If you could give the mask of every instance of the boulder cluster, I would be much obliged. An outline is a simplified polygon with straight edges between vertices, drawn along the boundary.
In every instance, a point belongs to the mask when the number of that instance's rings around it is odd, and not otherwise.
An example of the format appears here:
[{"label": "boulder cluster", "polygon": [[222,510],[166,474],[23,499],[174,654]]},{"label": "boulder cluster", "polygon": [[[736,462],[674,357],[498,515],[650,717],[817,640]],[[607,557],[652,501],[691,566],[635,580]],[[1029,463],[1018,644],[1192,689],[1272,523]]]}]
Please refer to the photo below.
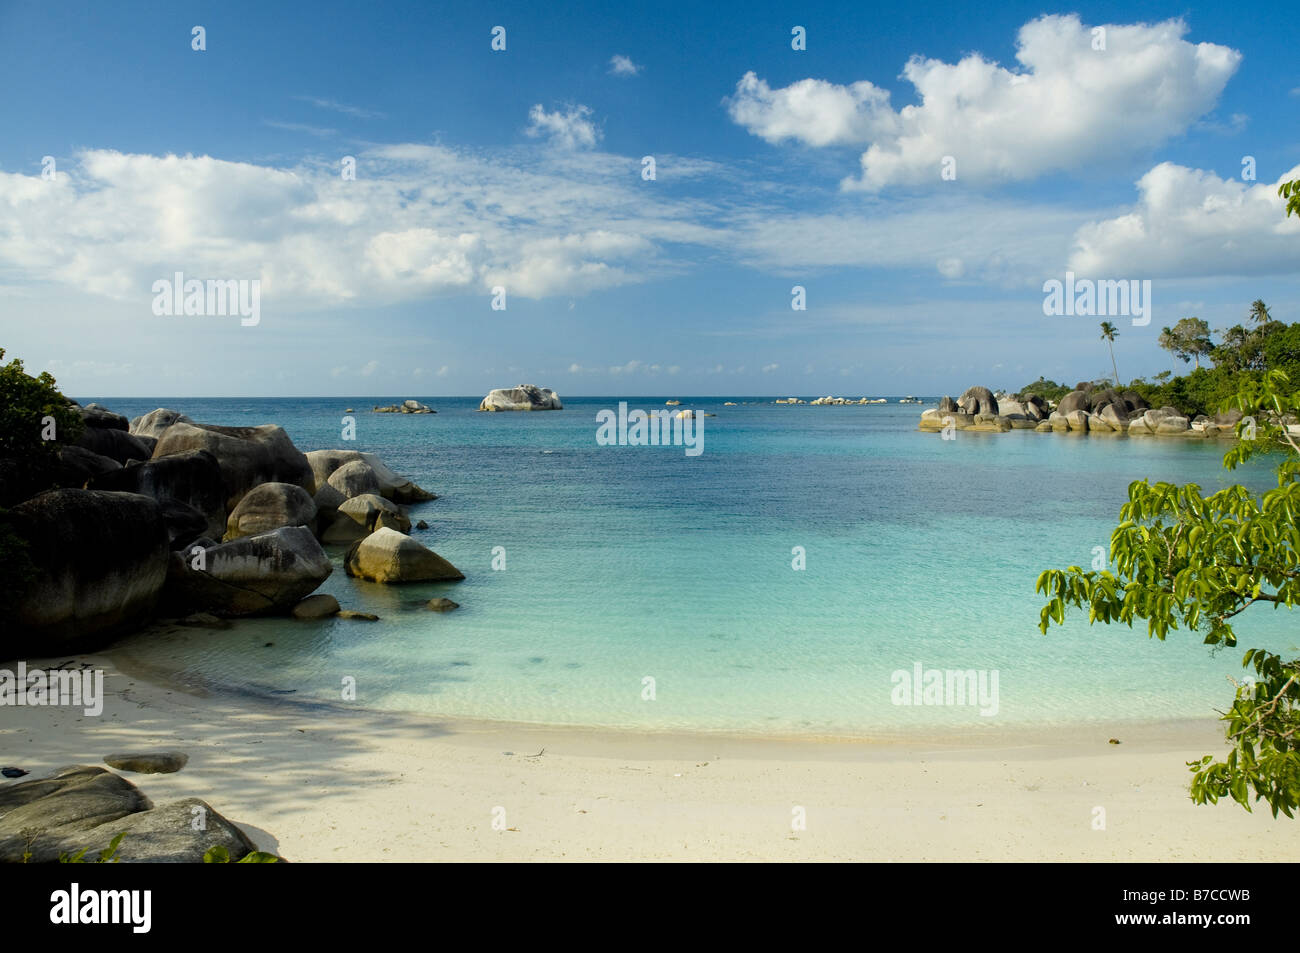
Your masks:
[{"label": "boulder cluster", "polygon": [[970,387],[956,401],[946,395],[936,407],[923,412],[919,427],[922,431],[940,431],[950,426],[957,430],[1000,432],[1016,429],[1028,429],[1041,432],[1181,436],[1189,438],[1232,437],[1242,413],[1233,411],[1209,417],[1202,415],[1190,419],[1171,407],[1153,408],[1136,392],[1082,383],[1054,404],[1038,395],[995,394],[985,387]]},{"label": "boulder cluster", "polygon": [[[300,451],[280,426],[230,427],[198,423],[173,410],[159,409],[130,421],[95,404],[78,408],[86,428],[75,444],[62,446],[40,458],[0,458],[0,507],[9,508],[8,522],[22,540],[37,573],[11,596],[11,608],[0,638],[0,657],[41,656],[105,643],[158,617],[223,619],[258,614],[290,614],[334,571],[322,543],[350,546],[342,564],[349,575],[385,583],[462,579],[460,571],[409,536],[408,505],[437,498],[388,468],[375,455],[352,450]],[[319,597],[312,605],[317,617],[325,604]]]},{"label": "boulder cluster", "polygon": [[534,385],[518,385],[513,388],[495,389],[489,392],[480,403],[479,410],[492,412],[512,411],[561,410],[563,406],[558,395],[549,388],[540,388]]},{"label": "boulder cluster", "polygon": [[379,413],[433,414],[438,412],[425,404],[413,399],[407,399],[401,404],[374,407],[372,412]]}]

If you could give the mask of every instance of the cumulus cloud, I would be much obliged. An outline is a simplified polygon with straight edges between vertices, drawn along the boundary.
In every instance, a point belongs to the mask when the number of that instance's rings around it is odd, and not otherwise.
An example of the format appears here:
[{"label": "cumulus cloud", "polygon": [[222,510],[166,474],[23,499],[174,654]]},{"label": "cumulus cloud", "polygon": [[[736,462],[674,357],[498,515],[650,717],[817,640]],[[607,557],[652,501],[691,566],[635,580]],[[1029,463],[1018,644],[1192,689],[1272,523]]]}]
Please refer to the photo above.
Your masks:
[{"label": "cumulus cloud", "polygon": [[865,144],[860,177],[845,179],[844,187],[877,190],[894,185],[938,182],[945,156],[955,159],[958,180],[994,182],[1031,179],[1049,172],[1086,167],[1098,161],[1138,156],[1178,135],[1210,111],[1241,61],[1241,53],[1225,46],[1185,41],[1188,26],[1179,18],[1155,24],[1105,25],[1105,50],[1093,49],[1093,32],[1075,16],[1046,15],[1024,25],[1017,36],[1017,67],[1011,70],[972,52],[954,64],[914,55],[904,67],[903,76],[915,89],[921,103],[893,110],[886,92],[865,81],[845,87],[809,78],[775,91],[750,72],[741,79],[728,105],[733,120],[772,143],[792,139],[813,146]]},{"label": "cumulus cloud", "polygon": [[632,76],[638,74],[644,67],[635,63],[628,57],[620,54],[615,54],[609,62],[609,73],[618,76]]},{"label": "cumulus cloud", "polygon": [[1101,277],[1151,277],[1291,274],[1300,258],[1300,220],[1285,215],[1285,202],[1278,194],[1278,184],[1300,177],[1300,166],[1291,169],[1273,183],[1250,184],[1233,179],[1222,179],[1213,173],[1165,162],[1148,171],[1138,182],[1139,199],[1134,209],[1120,216],[1086,224],[1076,232],[1069,264],[1077,274]]},{"label": "cumulus cloud", "polygon": [[529,126],[524,130],[527,135],[534,138],[545,138],[559,147],[567,149],[590,148],[600,140],[601,134],[589,118],[592,114],[591,108],[584,105],[570,106],[564,111],[547,112],[541,104],[535,104],[529,111]]}]

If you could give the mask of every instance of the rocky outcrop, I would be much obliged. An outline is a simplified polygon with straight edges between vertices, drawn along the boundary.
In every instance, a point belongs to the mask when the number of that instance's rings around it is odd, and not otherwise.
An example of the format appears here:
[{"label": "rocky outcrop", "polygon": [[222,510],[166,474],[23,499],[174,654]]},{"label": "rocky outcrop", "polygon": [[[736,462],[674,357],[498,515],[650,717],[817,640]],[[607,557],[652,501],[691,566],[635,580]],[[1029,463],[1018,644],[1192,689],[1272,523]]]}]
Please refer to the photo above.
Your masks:
[{"label": "rocky outcrop", "polygon": [[562,404],[557,394],[547,388],[540,388],[533,385],[519,385],[513,388],[491,390],[480,403],[479,411],[521,411],[554,410],[562,409]]},{"label": "rocky outcrop", "polygon": [[114,470],[96,477],[90,483],[90,488],[143,494],[161,502],[176,501],[185,504],[202,514],[206,521],[205,535],[220,539],[226,529],[226,489],[221,466],[214,455],[206,450],[192,450],[160,457],[148,462]]},{"label": "rocky outcrop", "polygon": [[463,579],[464,575],[447,561],[418,542],[391,528],[381,528],[352,546],[345,559],[345,569],[348,575],[383,583],[396,583]]},{"label": "rocky outcrop", "polygon": [[375,406],[372,411],[378,413],[433,414],[437,412],[421,402],[409,398],[399,405]]},{"label": "rocky outcrop", "polygon": [[248,492],[230,514],[224,539],[228,541],[242,537],[257,535],[288,526],[305,526],[312,530],[316,528],[317,509],[312,497],[302,487],[292,484],[272,482],[258,485]]},{"label": "rocky outcrop", "polygon": [[990,416],[995,416],[999,414],[999,408],[997,400],[988,388],[979,386],[974,386],[969,388],[958,398],[957,403],[958,408],[965,413],[973,415],[980,414]]},{"label": "rocky outcrop", "polygon": [[[116,857],[122,862],[203,863],[203,855],[213,846],[223,846],[235,862],[256,848],[239,828],[199,798],[186,798],[155,807],[147,796],[123,777],[96,766],[78,765],[61,768],[47,778],[29,780],[0,788],[0,863],[55,863],[61,855],[74,855],[85,848],[87,861],[93,860],[119,834],[123,834]],[[205,819],[202,825],[193,824],[196,817]]]},{"label": "rocky outcrop", "polygon": [[150,459],[154,449],[153,442],[128,434],[125,430],[108,427],[86,426],[74,445],[124,464],[132,460],[143,461]]},{"label": "rocky outcrop", "polygon": [[944,396],[939,403],[937,408],[940,413],[953,413],[959,410],[956,401],[950,396]]},{"label": "rocky outcrop", "polygon": [[164,600],[169,611],[179,616],[194,612],[207,612],[220,617],[229,617],[286,612],[317,588],[333,572],[330,562],[311,530],[301,526],[293,526],[210,546],[200,546],[201,552],[183,551],[172,554],[168,568]]},{"label": "rocky outcrop", "polygon": [[160,597],[167,570],[169,535],[158,502],[137,494],[71,489],[47,490],[11,509],[9,518],[17,534],[25,541],[38,574],[22,590],[11,618],[6,621],[0,641],[0,657],[15,658],[24,655],[45,655],[102,642],[138,626],[149,617]]},{"label": "rocky outcrop", "polygon": [[225,492],[225,512],[233,511],[245,494],[258,485],[269,482],[289,483],[305,488],[309,494],[316,492],[313,471],[305,455],[294,446],[287,433],[279,426],[238,427],[192,424],[178,421],[165,430],[154,451],[153,460],[194,450],[207,450],[219,461]]},{"label": "rocky outcrop", "polygon": [[388,499],[403,504],[427,501],[437,499],[436,495],[426,491],[408,479],[391,470],[374,454],[352,450],[336,450],[312,451],[306,455],[318,488],[326,486],[333,473],[341,467],[355,461],[362,461],[371,468],[379,482],[378,493]]}]

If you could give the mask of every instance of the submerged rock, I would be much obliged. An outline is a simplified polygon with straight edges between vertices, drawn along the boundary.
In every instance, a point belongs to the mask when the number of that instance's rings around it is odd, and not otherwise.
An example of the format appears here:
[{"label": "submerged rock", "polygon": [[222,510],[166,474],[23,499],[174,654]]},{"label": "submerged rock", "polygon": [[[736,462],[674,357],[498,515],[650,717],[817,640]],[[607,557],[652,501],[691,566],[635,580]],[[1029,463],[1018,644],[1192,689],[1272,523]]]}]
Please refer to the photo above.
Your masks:
[{"label": "submerged rock", "polygon": [[360,461],[368,465],[378,479],[380,495],[397,503],[413,503],[436,499],[435,495],[426,491],[408,479],[399,475],[386,466],[375,454],[350,450],[335,450],[312,451],[306,455],[318,487],[329,485],[329,479],[338,469],[351,462]]},{"label": "submerged rock", "polygon": [[340,613],[340,607],[336,598],[328,594],[316,594],[307,597],[294,606],[291,614],[297,619],[315,619],[325,618]]}]

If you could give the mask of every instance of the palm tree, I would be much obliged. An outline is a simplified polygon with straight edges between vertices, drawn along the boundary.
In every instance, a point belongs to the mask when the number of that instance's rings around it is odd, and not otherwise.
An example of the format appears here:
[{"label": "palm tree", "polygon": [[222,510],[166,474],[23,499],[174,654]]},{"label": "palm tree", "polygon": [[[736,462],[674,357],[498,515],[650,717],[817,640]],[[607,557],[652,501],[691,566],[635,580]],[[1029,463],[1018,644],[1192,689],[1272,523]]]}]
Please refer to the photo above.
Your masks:
[{"label": "palm tree", "polygon": [[1113,340],[1118,336],[1118,332],[1115,326],[1109,321],[1103,321],[1100,326],[1102,334],[1101,338],[1107,341],[1110,352],[1115,378],[1116,388],[1120,386],[1117,369],[1115,362],[1113,350]]},{"label": "palm tree", "polygon": [[1255,324],[1260,325],[1266,324],[1272,321],[1271,315],[1265,303],[1260,299],[1256,299],[1252,304],[1250,308],[1249,317]]}]

